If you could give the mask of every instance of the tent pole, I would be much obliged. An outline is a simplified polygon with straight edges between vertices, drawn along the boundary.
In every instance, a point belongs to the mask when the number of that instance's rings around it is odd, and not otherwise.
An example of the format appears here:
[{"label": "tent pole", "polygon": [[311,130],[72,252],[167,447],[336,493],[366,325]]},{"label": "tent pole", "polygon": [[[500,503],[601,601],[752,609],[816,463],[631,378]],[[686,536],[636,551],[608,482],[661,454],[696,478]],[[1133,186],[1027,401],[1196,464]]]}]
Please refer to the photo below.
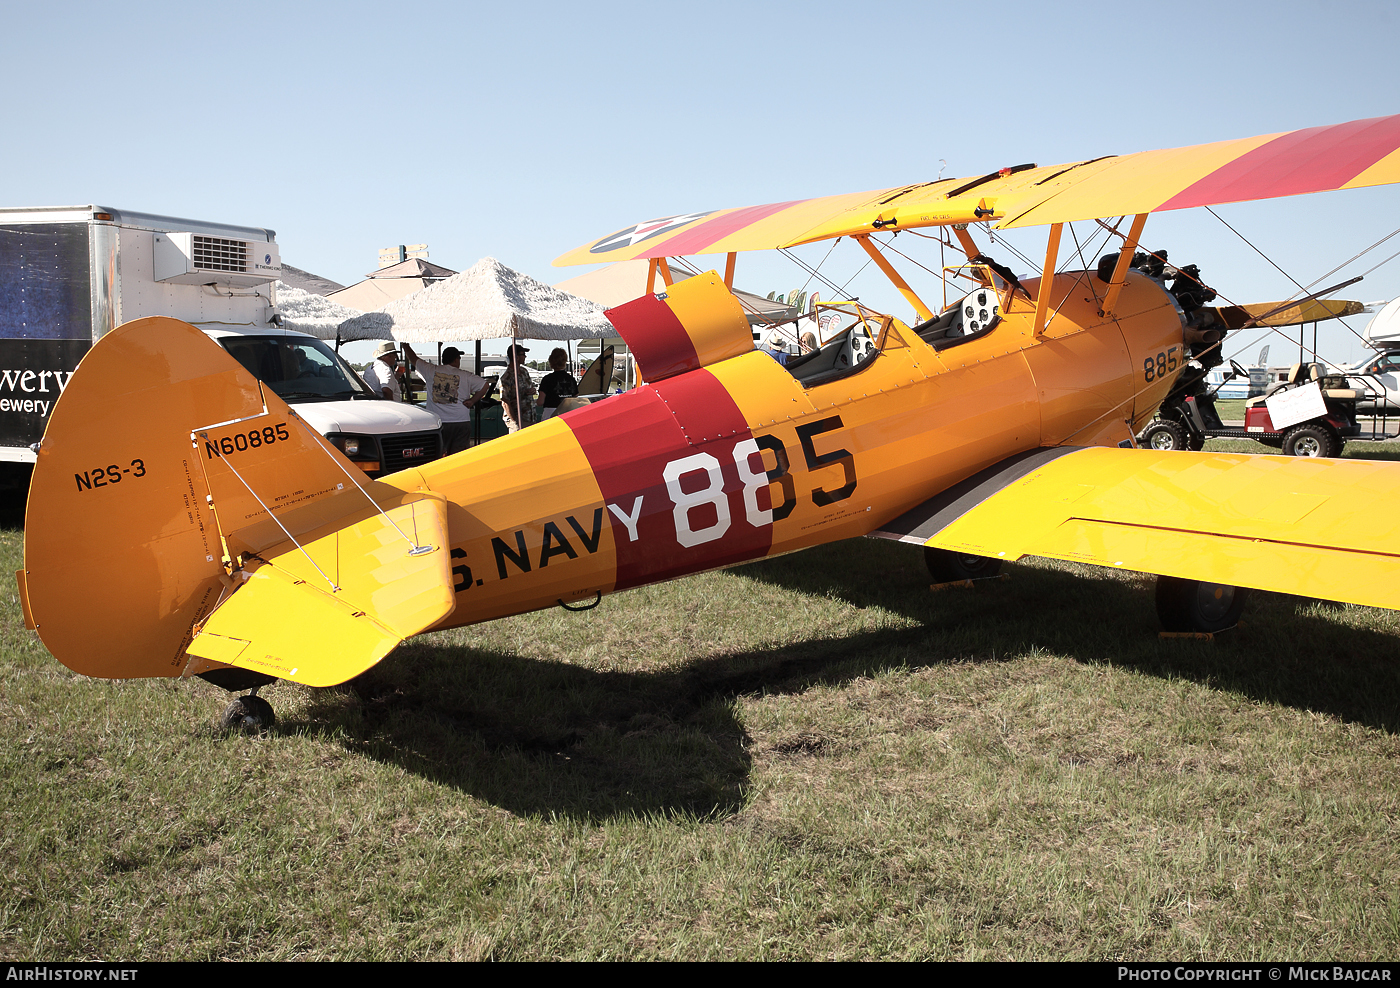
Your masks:
[{"label": "tent pole", "polygon": [[507,369],[512,373],[514,385],[515,417],[518,432],[522,425],[521,416],[521,409],[519,389],[519,365],[516,360],[518,354],[514,349],[517,340],[512,336],[511,350],[507,350]]},{"label": "tent pole", "polygon": [[[476,447],[480,442],[480,411],[473,409],[472,419],[473,429],[472,445]],[[481,350],[481,340],[477,339],[474,346],[474,359],[473,372],[480,377],[482,355]]]}]

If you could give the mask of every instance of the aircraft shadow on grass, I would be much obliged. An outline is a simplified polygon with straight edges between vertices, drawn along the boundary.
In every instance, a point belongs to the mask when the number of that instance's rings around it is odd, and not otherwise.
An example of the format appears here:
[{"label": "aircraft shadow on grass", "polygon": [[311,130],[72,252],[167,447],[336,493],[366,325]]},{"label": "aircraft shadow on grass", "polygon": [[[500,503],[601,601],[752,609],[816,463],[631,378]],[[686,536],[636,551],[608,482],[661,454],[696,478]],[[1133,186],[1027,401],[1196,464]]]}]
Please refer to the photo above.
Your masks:
[{"label": "aircraft shadow on grass", "polygon": [[1246,608],[1246,626],[1211,643],[1158,640],[1151,582],[1017,566],[1009,581],[932,595],[917,549],[873,540],[855,540],[738,568],[736,577],[863,607],[880,606],[917,624],[831,639],[819,637],[744,653],[702,657],[654,672],[602,672],[522,655],[410,642],[386,662],[326,697],[297,728],[334,732],[349,747],[477,796],[515,813],[549,813],[588,819],[638,814],[728,816],[742,808],[751,769],[749,738],[733,712],[732,698],[753,692],[798,693],[817,685],[837,685],[890,668],[1005,660],[1034,649],[1166,678],[1183,678],[1258,700],[1316,711],[1390,732],[1400,731],[1400,668],[1394,661],[1394,637],[1339,625],[1287,596],[1257,593]]}]

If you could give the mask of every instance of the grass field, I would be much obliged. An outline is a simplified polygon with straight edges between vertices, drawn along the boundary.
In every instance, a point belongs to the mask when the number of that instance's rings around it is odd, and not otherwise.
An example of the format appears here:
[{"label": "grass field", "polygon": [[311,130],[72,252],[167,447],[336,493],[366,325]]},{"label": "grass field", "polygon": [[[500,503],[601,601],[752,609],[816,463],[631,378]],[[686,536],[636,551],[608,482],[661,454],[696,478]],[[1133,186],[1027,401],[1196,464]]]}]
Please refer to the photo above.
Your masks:
[{"label": "grass field", "polygon": [[[1150,577],[1062,564],[1011,565],[1009,581],[932,594],[917,549],[862,539],[607,598],[591,613],[550,611],[415,639],[352,684],[321,691],[282,683],[265,690],[281,721],[265,736],[222,735],[209,727],[226,694],[200,681],[103,682],[70,674],[25,630],[12,592],[0,595],[0,952],[5,958],[228,959],[1393,958],[1400,943],[1400,614],[1257,593],[1240,629],[1211,643],[1158,640]],[[0,532],[5,567],[20,566],[21,532]]]},{"label": "grass field", "polygon": [[1246,412],[1246,403],[1245,399],[1227,400],[1216,400],[1215,406],[1217,413],[1222,420],[1244,420]]}]

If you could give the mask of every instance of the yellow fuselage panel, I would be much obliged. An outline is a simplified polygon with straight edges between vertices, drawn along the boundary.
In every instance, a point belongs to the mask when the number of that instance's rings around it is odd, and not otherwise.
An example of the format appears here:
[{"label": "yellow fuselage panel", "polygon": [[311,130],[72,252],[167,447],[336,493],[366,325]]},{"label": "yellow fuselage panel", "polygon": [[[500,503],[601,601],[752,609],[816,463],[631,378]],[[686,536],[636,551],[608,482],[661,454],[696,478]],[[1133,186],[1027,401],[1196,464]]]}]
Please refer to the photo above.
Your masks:
[{"label": "yellow fuselage panel", "polygon": [[410,491],[423,486],[447,498],[452,586],[458,608],[443,621],[444,626],[472,623],[611,592],[615,576],[613,530],[590,466],[572,432],[559,416],[529,429],[384,480]]}]

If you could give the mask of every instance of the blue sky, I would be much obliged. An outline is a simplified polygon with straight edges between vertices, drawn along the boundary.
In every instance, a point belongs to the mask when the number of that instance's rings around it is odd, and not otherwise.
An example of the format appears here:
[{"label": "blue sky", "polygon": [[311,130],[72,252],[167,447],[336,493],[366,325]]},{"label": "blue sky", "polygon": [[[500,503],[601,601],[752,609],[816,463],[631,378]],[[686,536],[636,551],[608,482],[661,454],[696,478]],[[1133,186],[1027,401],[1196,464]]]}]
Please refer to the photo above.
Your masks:
[{"label": "blue sky", "polygon": [[[1380,2],[1177,3],[1124,5],[999,3],[445,4],[422,0],[411,4],[50,3],[8,7],[0,47],[10,91],[0,111],[7,152],[0,157],[5,206],[85,203],[275,228],[284,261],[348,284],[375,268],[378,247],[426,241],[432,260],[461,270],[487,254],[543,280],[560,281],[586,269],[553,269],[550,260],[576,245],[653,216],[905,184],[945,175],[976,174],[1029,160],[1044,164],[1265,133],[1400,112],[1399,6]],[[1290,274],[1305,284],[1400,226],[1400,190],[1383,188],[1222,207],[1218,212]],[[1150,217],[1145,241],[1201,266],[1204,278],[1235,301],[1283,298],[1294,286],[1206,212],[1197,210]],[[781,257],[741,256],[737,284],[760,293],[799,287],[806,277]],[[1399,258],[1348,292],[1366,301],[1400,296]],[[851,290],[903,317],[907,309],[869,268]],[[1362,355],[1346,330],[1323,329],[1321,350],[1332,360]],[[866,259],[844,244],[827,264],[842,282]],[[1338,281],[1400,249],[1399,238],[1334,277]],[[1043,229],[1011,237],[1031,257],[1043,252]]]}]

